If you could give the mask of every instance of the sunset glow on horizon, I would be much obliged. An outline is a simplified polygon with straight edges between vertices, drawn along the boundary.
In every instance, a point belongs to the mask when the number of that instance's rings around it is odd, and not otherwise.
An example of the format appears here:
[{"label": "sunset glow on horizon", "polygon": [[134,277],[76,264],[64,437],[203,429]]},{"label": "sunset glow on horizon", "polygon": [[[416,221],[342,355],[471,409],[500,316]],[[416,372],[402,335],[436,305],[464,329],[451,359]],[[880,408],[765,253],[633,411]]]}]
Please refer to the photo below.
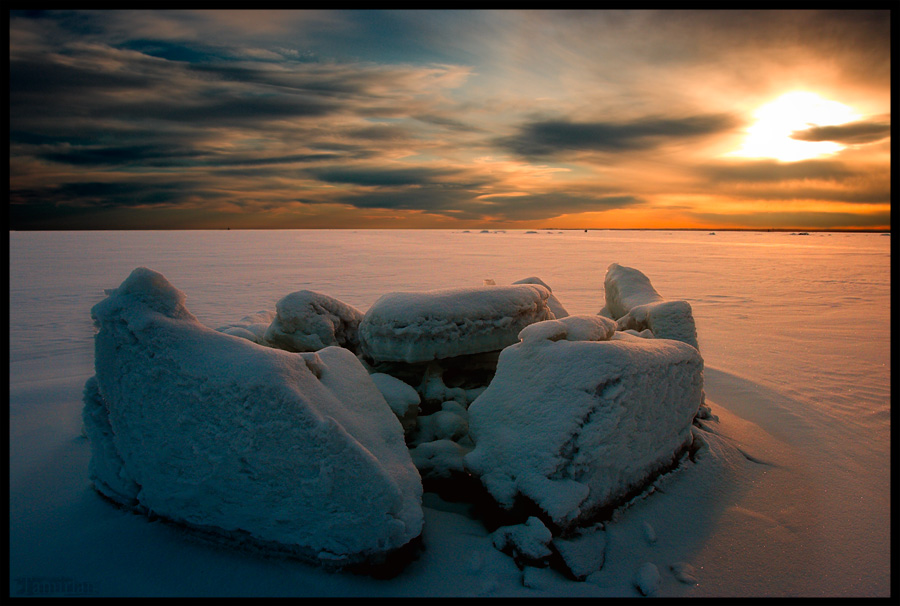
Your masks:
[{"label": "sunset glow on horizon", "polygon": [[10,221],[12,229],[530,228],[767,229],[890,230],[890,11],[624,11],[144,10],[136,11],[10,11]]}]

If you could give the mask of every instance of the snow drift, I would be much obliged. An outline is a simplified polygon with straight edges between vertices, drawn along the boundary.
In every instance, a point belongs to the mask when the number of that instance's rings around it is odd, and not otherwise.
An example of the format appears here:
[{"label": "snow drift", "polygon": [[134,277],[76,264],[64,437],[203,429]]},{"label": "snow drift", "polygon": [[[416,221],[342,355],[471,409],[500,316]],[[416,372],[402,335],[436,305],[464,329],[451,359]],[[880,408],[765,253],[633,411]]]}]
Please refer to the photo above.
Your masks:
[{"label": "snow drift", "polygon": [[512,509],[517,501],[530,502],[538,507],[545,522],[563,531],[590,519],[596,512],[614,505],[657,473],[673,464],[692,441],[691,425],[702,401],[702,360],[697,349],[670,339],[644,339],[612,331],[612,322],[600,316],[573,316],[532,325],[521,332],[522,341],[503,350],[493,382],[469,407],[469,432],[475,446],[464,461],[502,508]]},{"label": "snow drift", "polygon": [[417,538],[423,529],[422,483],[405,446],[401,424],[361,364],[349,350],[329,346],[315,353],[298,354],[265,347],[206,328],[184,306],[184,295],[157,272],[140,267],[91,311],[95,322],[95,375],[85,386],[83,421],[92,449],[90,476],[97,490],[118,503],[218,535],[234,538],[332,567],[382,560]]},{"label": "snow drift", "polygon": [[655,290],[647,276],[638,270],[613,263],[608,267],[604,282],[606,304],[599,314],[617,320],[619,330],[630,330],[641,331],[649,329],[656,338],[679,340],[699,349],[697,334],[690,304],[684,300],[667,301]]}]

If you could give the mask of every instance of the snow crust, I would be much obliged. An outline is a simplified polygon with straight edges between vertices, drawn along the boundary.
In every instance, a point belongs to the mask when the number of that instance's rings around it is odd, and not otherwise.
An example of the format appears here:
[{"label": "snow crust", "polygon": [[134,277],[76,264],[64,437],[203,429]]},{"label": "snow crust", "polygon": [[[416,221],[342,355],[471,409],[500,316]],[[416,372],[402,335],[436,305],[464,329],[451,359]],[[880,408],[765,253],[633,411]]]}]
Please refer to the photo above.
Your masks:
[{"label": "snow crust", "polygon": [[476,448],[466,456],[466,463],[501,506],[510,509],[520,496],[535,503],[553,524],[566,529],[622,497],[672,460],[692,442],[691,425],[702,401],[702,359],[696,349],[676,340],[631,338],[602,341],[552,340],[553,334],[538,323],[523,332],[523,341],[502,351],[494,381],[469,407],[469,429]]},{"label": "snow crust", "polygon": [[276,315],[265,333],[265,341],[272,346],[294,352],[303,352],[316,351],[325,347],[338,345],[355,351],[358,343],[357,331],[363,315],[359,310],[331,296],[310,290],[301,290],[288,294],[276,303]]},{"label": "snow crust", "polygon": [[206,328],[184,306],[184,295],[157,272],[140,267],[91,311],[95,324],[95,375],[85,385],[83,421],[92,449],[90,476],[99,492],[118,502],[192,527],[288,549],[297,556],[329,566],[341,566],[381,557],[407,544],[423,531],[422,483],[405,446],[401,425],[363,366],[347,348],[327,347],[316,353],[297,354],[265,347]]},{"label": "snow crust", "polygon": [[605,305],[599,314],[617,320],[619,330],[633,330],[637,332],[649,329],[655,337],[681,341],[699,349],[695,323],[690,304],[684,300],[667,301],[657,292],[646,275],[636,269],[612,263],[608,268],[604,281],[605,295]]},{"label": "snow crust", "polygon": [[546,287],[534,284],[441,289],[424,292],[391,293],[381,296],[365,314],[359,326],[360,351],[377,362],[399,361],[413,363],[498,350],[516,342],[520,331],[526,326],[535,322],[555,318],[547,303],[551,293]]}]

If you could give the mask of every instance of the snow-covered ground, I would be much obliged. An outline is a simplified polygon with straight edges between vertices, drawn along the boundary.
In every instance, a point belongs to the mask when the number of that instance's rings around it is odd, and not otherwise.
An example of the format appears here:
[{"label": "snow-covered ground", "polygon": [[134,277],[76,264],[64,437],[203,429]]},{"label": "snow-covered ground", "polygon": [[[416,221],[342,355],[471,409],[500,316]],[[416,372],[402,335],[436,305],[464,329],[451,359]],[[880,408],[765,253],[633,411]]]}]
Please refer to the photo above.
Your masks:
[{"label": "snow-covered ground", "polygon": [[[655,596],[890,596],[890,237],[877,234],[810,234],[536,230],[525,231],[283,231],[10,233],[10,592],[12,596],[54,594],[140,596],[640,596],[639,585]],[[260,556],[205,542],[171,524],[115,508],[92,489],[88,478],[89,444],[82,434],[82,390],[95,369],[90,309],[140,265],[159,271],[187,296],[186,306],[204,324],[215,329],[274,306],[286,294],[304,289],[324,293],[365,312],[383,293],[482,286],[487,279],[504,286],[535,275],[545,282],[570,314],[595,314],[604,306],[604,275],[611,262],[641,270],[665,299],[690,302],[703,358],[706,400],[717,420],[703,421],[707,453],[664,477],[605,526],[603,568],[583,582],[570,581],[550,568],[517,567],[465,505],[424,494],[424,551],[398,577],[388,580],[320,570],[294,560]]]}]

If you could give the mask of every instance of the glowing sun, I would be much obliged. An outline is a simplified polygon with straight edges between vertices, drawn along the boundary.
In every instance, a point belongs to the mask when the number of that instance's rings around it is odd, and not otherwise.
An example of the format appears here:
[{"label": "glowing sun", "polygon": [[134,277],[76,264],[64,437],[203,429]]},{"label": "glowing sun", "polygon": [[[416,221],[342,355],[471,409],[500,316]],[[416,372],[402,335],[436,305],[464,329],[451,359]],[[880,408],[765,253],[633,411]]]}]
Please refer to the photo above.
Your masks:
[{"label": "glowing sun", "polygon": [[843,124],[860,118],[852,108],[835,101],[829,100],[810,92],[792,92],[783,95],[758,109],[753,115],[756,121],[746,130],[747,134],[742,147],[727,155],[760,158],[772,158],[786,162],[804,160],[834,154],[846,146],[830,141],[804,141],[790,138],[792,133],[816,126],[827,126]]}]

